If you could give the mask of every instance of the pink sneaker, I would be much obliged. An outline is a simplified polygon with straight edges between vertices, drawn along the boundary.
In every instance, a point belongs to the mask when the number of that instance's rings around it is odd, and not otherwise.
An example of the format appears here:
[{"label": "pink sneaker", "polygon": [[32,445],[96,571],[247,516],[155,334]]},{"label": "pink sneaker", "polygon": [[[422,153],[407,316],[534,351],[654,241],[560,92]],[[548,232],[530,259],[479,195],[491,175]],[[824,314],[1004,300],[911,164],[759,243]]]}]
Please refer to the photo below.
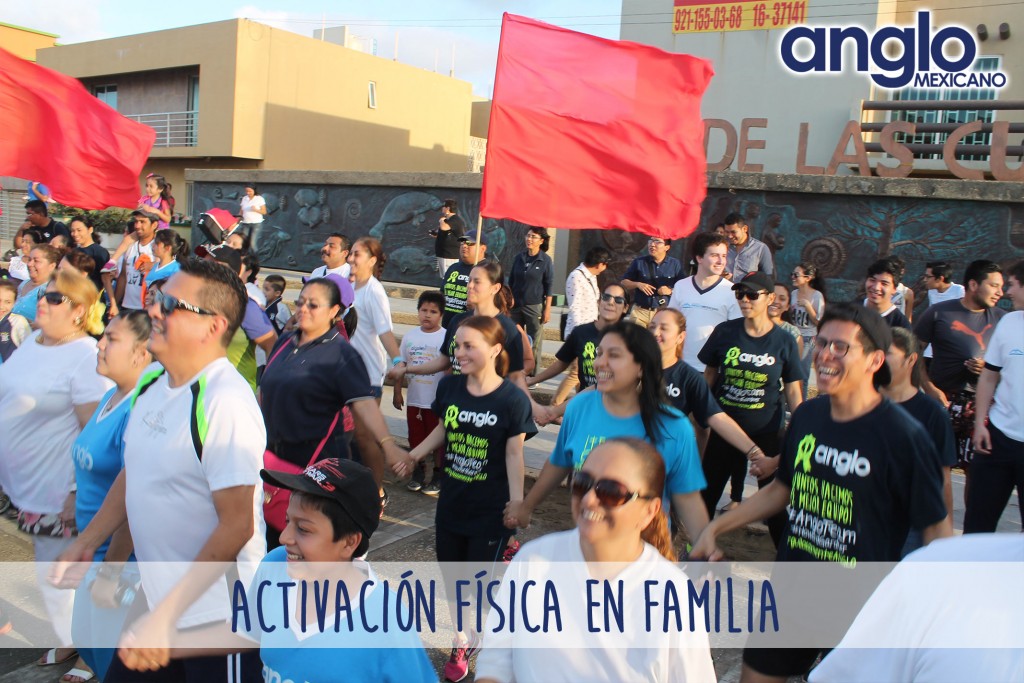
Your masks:
[{"label": "pink sneaker", "polygon": [[471,631],[468,642],[461,644],[458,640],[454,641],[449,660],[444,667],[445,679],[453,683],[457,683],[467,677],[469,670],[469,659],[480,650],[480,635]]}]

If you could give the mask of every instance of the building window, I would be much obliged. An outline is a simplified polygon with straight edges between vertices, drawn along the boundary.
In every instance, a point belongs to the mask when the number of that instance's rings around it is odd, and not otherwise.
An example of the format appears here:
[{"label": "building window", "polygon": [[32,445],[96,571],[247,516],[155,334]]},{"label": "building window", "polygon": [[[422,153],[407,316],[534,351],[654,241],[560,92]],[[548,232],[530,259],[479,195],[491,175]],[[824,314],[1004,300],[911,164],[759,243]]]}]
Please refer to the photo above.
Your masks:
[{"label": "building window", "polygon": [[98,99],[116,110],[117,108],[117,85],[98,85],[93,87],[93,93]]},{"label": "building window", "polygon": [[372,109],[377,109],[376,87],[376,83],[373,81],[368,81],[368,107]]},{"label": "building window", "polygon": [[[900,111],[891,113],[890,121],[907,121],[917,124],[953,124],[957,126],[978,120],[991,124],[994,120],[994,110],[935,110]],[[969,89],[927,90],[906,88],[897,92],[893,99],[898,101],[959,100],[997,100],[998,91],[994,89]],[[897,134],[896,141],[907,144],[944,144],[948,137],[949,132],[920,132],[914,135]],[[977,59],[972,70],[982,72],[999,70],[1000,57],[983,57]],[[991,141],[991,132],[978,132],[964,137],[959,144],[966,145],[989,145]],[[914,159],[940,159],[942,154],[930,153],[914,153]],[[962,160],[977,161],[986,160],[989,155],[970,155],[962,157]]]}]

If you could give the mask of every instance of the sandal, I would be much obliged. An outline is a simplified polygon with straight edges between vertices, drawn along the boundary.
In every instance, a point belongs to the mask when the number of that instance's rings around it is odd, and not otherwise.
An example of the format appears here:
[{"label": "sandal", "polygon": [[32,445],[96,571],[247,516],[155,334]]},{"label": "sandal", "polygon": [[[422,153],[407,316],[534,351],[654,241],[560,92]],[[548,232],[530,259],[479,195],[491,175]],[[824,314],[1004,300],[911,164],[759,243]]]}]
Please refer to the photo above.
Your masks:
[{"label": "sandal", "polygon": [[76,667],[68,671],[60,680],[64,682],[70,683],[71,679],[75,678],[79,679],[80,683],[87,683],[95,678],[95,673],[89,670]]},{"label": "sandal", "polygon": [[54,648],[47,651],[43,657],[35,663],[38,666],[51,666],[63,664],[77,657],[79,653],[73,648],[70,649],[70,654],[58,660],[57,657],[57,648]]}]

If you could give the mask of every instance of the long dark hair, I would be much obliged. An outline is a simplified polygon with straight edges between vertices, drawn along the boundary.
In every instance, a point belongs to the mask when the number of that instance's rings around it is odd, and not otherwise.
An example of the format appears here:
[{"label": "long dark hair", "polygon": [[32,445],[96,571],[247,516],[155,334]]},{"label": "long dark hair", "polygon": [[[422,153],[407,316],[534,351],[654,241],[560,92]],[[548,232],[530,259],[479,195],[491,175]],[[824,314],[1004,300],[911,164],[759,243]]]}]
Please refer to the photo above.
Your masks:
[{"label": "long dark hair", "polygon": [[653,335],[650,331],[631,322],[618,322],[602,330],[599,336],[599,341],[609,334],[618,335],[623,341],[634,360],[641,368],[641,378],[637,388],[641,417],[647,438],[652,442],[658,441],[662,435],[661,416],[670,416],[669,405],[662,377],[661,352]]},{"label": "long dark hair", "polygon": [[910,381],[915,388],[920,388],[923,380],[923,362],[922,346],[920,340],[910,331],[900,327],[893,327],[892,332],[892,344],[903,352],[905,356],[909,358],[912,354],[917,354],[918,358],[911,370]]},{"label": "long dark hair", "polygon": [[[481,269],[487,274],[487,277],[491,284],[504,284],[504,273],[502,265],[497,260],[487,260],[474,266],[472,270]],[[494,295],[494,305],[501,313],[504,303],[504,297],[501,289]],[[508,294],[511,296],[511,289]]]},{"label": "long dark hair", "polygon": [[823,297],[827,300],[827,294],[825,280],[821,275],[818,268],[810,262],[805,261],[798,264],[798,267],[803,270],[805,274],[809,277],[809,286],[821,293]]},{"label": "long dark hair", "polygon": [[182,263],[189,258],[191,253],[187,240],[180,237],[175,230],[158,230],[154,236],[154,240],[163,246],[170,248],[175,261]]}]

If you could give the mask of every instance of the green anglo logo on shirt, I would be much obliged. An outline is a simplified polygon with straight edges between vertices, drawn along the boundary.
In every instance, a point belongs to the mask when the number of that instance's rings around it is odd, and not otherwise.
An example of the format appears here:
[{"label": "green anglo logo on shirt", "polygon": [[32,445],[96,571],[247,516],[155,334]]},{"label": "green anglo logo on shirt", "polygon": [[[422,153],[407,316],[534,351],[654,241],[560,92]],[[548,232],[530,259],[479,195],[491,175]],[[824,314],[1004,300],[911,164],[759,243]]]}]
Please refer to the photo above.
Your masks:
[{"label": "green anglo logo on shirt", "polygon": [[458,281],[459,273],[457,270],[453,270],[451,274],[449,276],[447,282],[452,284]]},{"label": "green anglo logo on shirt", "polygon": [[739,347],[731,347],[726,353],[723,365],[731,365],[735,367],[739,365],[739,357],[741,352]]},{"label": "green anglo logo on shirt", "polygon": [[458,417],[460,412],[458,407],[454,405],[450,405],[446,410],[444,417],[444,423],[443,425],[445,429],[450,429],[457,430],[459,427]]},{"label": "green anglo logo on shirt", "polygon": [[816,439],[813,434],[808,434],[799,442],[797,450],[797,456],[794,465],[794,470],[802,465],[804,473],[810,472],[811,466],[811,457],[815,450],[816,443]]}]

